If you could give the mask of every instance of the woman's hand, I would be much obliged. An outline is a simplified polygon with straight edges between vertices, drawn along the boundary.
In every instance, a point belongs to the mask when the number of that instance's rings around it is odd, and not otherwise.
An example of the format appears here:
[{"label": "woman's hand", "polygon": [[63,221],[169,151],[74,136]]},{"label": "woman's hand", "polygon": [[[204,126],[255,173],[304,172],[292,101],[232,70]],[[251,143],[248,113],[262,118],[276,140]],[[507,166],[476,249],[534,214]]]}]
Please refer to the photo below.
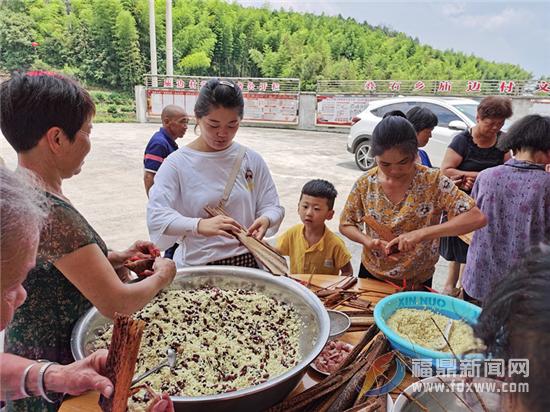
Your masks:
[{"label": "woman's hand", "polygon": [[131,246],[123,252],[126,256],[125,261],[133,257],[137,257],[141,259],[148,258],[155,258],[160,256],[160,251],[152,242],[148,241],[144,241],[138,240]]},{"label": "woman's hand", "polygon": [[270,225],[270,222],[268,218],[263,215],[255,220],[249,228],[247,234],[254,237],[259,240],[262,240],[264,236]]},{"label": "woman's hand", "polygon": [[131,258],[137,258],[141,259],[150,258],[155,258],[160,256],[160,251],[151,241],[146,241],[138,240],[127,249],[123,251],[110,251],[108,255],[108,259],[115,270],[123,267],[124,263]]},{"label": "woman's hand", "polygon": [[148,412],[174,412],[174,405],[168,394],[164,393],[161,395],[157,395],[153,400],[147,409]]},{"label": "woman's hand", "polygon": [[373,250],[378,250],[384,255],[388,256],[388,258],[394,261],[398,261],[400,257],[400,254],[393,251],[391,252],[393,253],[387,253],[387,248],[388,242],[384,240],[374,238],[369,240],[365,243],[364,244],[368,249]]},{"label": "woman's hand", "polygon": [[477,177],[469,176],[465,176],[462,183],[462,187],[461,188],[466,191],[471,191],[474,185],[476,178]]},{"label": "woman's hand", "polygon": [[451,177],[450,178],[455,185],[460,188],[464,179],[464,175],[455,175]]},{"label": "woman's hand", "polygon": [[377,249],[385,253],[386,245],[389,243],[381,239],[373,238],[372,239],[368,239],[364,244],[365,247],[371,250]]},{"label": "woman's hand", "polygon": [[399,252],[409,252],[415,249],[416,245],[421,242],[424,238],[424,233],[423,229],[419,229],[406,233],[402,234],[387,243],[385,248],[385,252],[388,256],[392,254],[392,246],[397,245]]},{"label": "woman's hand", "polygon": [[241,228],[239,224],[235,220],[227,216],[219,215],[214,217],[206,219],[202,219],[199,221],[197,230],[200,235],[207,236],[222,236],[230,238],[234,238],[233,233],[238,232]]},{"label": "woman's hand", "polygon": [[44,379],[45,387],[47,391],[65,393],[72,395],[79,395],[90,390],[95,390],[101,392],[101,394],[109,398],[113,392],[113,385],[109,379],[101,375],[104,370],[107,358],[108,350],[99,350],[82,360],[66,365],[51,365],[47,370]]},{"label": "woman's hand", "polygon": [[170,259],[165,258],[157,257],[154,262],[152,271],[151,276],[158,276],[162,281],[162,288],[167,287],[171,283],[174,278],[176,274],[176,266],[174,262]]}]

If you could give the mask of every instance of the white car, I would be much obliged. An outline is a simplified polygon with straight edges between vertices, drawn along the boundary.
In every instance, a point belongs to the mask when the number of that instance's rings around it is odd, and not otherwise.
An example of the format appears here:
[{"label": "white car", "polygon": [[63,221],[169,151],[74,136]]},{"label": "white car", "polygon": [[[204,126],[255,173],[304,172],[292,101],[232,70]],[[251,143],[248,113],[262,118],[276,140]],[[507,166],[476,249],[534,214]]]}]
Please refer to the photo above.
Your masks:
[{"label": "white car", "polygon": [[444,154],[454,135],[475,125],[478,102],[474,100],[463,98],[439,97],[410,97],[388,98],[369,102],[368,107],[353,119],[347,143],[347,150],[355,155],[355,161],[357,166],[364,171],[372,167],[376,160],[369,154],[371,143],[372,131],[387,112],[399,110],[406,114],[413,106],[422,106],[432,111],[438,117],[438,124],[434,129],[428,144],[425,148],[434,167],[440,167]]}]

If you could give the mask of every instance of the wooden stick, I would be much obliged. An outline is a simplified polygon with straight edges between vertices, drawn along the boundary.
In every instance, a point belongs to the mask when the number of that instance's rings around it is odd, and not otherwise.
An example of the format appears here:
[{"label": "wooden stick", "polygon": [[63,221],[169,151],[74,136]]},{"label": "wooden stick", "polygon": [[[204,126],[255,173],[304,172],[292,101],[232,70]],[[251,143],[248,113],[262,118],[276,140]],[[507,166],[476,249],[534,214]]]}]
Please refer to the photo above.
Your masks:
[{"label": "wooden stick", "polygon": [[355,296],[353,295],[340,295],[343,297],[339,300],[331,303],[329,305],[325,304],[325,306],[329,306],[332,309],[336,308],[336,307],[344,305],[346,302],[350,300],[355,298]]},{"label": "wooden stick", "polygon": [[358,356],[366,346],[367,344],[371,342],[378,332],[378,329],[376,325],[372,325],[367,331],[359,342],[354,347],[350,353],[339,367],[338,370],[340,370],[350,365],[354,361],[355,361]]},{"label": "wooden stick", "polygon": [[293,397],[285,400],[269,409],[268,412],[283,412],[302,411],[309,405],[324,396],[329,394],[351,378],[355,372],[361,368],[363,362],[360,362],[356,365],[350,366],[331,375],[320,383]]},{"label": "wooden stick", "polygon": [[355,317],[357,317],[372,316],[373,312],[372,310],[342,310],[341,312],[352,318]]},{"label": "wooden stick", "polygon": [[346,302],[345,306],[356,308],[362,310],[369,310],[371,306],[371,302],[360,299],[354,299],[354,300]]},{"label": "wooden stick", "polygon": [[[449,341],[445,334],[437,324],[433,318],[432,316],[431,319],[434,324],[438,330],[441,334],[447,345],[454,357],[459,363],[460,361]],[[472,389],[478,401],[484,412],[489,412],[483,400],[473,385]]]},{"label": "wooden stick", "polygon": [[420,408],[423,412],[427,412],[429,411],[427,407],[426,407],[412,396],[405,391],[406,390],[401,389],[399,385],[398,384],[397,388],[400,392],[402,394],[411,402],[413,403]]},{"label": "wooden stick", "polygon": [[335,286],[343,282],[347,281],[346,277],[342,277],[342,278],[331,284],[325,287],[321,287],[320,291],[321,290],[325,290],[333,288],[337,287]]},{"label": "wooden stick", "polygon": [[[378,331],[377,327],[373,325],[342,363],[334,373],[316,385],[293,397],[285,400],[268,410],[269,412],[298,411],[305,409],[308,405],[329,394],[346,382],[363,366],[367,359],[356,359],[362,350],[371,342]],[[380,333],[378,336],[382,336]]]},{"label": "wooden stick", "polygon": [[336,399],[327,410],[327,412],[338,412],[352,407],[361,388],[361,383],[365,378],[366,374],[377,358],[387,351],[388,343],[386,339],[383,335],[379,335],[368,350],[368,354],[363,354],[365,357],[365,364],[348,382],[340,392]]},{"label": "wooden stick", "polygon": [[131,316],[115,313],[113,332],[105,369],[105,376],[110,379],[114,386],[114,391],[111,398],[100,397],[99,402],[102,411],[107,412],[125,412],[127,407],[128,395],[136,364],[141,339],[146,322],[139,320],[134,320]]},{"label": "wooden stick", "polygon": [[[467,404],[465,400],[460,397],[457,393],[453,391],[449,384],[442,379],[441,378],[441,377],[436,375],[436,378],[447,387],[448,391],[451,393],[464,404],[469,411],[473,412],[473,409]],[[411,367],[408,363],[406,359],[398,352],[394,350],[394,353],[409,370],[412,374],[413,371]],[[431,397],[435,400],[437,398],[430,392],[429,392]]]},{"label": "wooden stick", "polygon": [[352,295],[358,297],[363,293],[361,292],[352,290],[348,290],[338,287],[337,287],[333,289],[324,289],[316,291],[315,294],[320,298],[324,298],[337,293],[348,295]]},{"label": "wooden stick", "polygon": [[358,326],[370,326],[374,324],[375,323],[374,318],[374,317],[370,316],[372,317],[352,317],[351,320],[351,327]]}]

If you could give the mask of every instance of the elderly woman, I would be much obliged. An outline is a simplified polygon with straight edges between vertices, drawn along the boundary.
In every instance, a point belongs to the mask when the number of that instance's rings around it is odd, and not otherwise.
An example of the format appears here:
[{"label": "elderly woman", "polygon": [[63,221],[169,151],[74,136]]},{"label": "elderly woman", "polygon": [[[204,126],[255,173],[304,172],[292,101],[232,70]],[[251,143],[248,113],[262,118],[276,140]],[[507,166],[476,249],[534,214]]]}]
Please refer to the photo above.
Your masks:
[{"label": "elderly woman", "polygon": [[483,171],[478,175],[472,193],[481,211],[487,215],[489,221],[487,226],[475,232],[468,253],[467,261],[463,276],[463,284],[465,299],[473,299],[484,302],[487,295],[498,283],[502,281],[512,266],[525,256],[530,247],[550,238],[550,173],[545,171],[545,165],[550,163],[550,116],[529,115],[515,122],[507,134],[499,140],[498,147],[505,151],[512,150],[515,156],[502,165]]},{"label": "elderly woman", "polygon": [[[4,330],[13,317],[15,311],[26,300],[26,292],[22,284],[28,272],[35,264],[40,229],[47,217],[46,198],[43,193],[36,190],[24,179],[4,167],[0,167],[0,231],[2,235],[0,239],[0,270],[2,274],[0,278],[0,330]],[[99,390],[106,396],[111,396],[113,389],[111,382],[98,373],[105,365],[107,351],[98,351],[86,359],[67,365],[60,365],[50,362],[40,362],[5,353],[0,353],[0,397],[2,401],[32,396],[54,397],[51,392],[65,393],[76,395],[92,389]]]},{"label": "elderly woman", "polygon": [[[438,241],[441,236],[458,235],[482,227],[485,223],[485,218],[472,199],[457,188],[452,181],[436,169],[431,169],[416,163],[418,146],[415,128],[405,119],[398,116],[391,116],[382,120],[373,131],[372,150],[378,165],[360,177],[351,190],[340,219],[340,230],[343,235],[363,245],[362,263],[359,277],[372,277],[384,280],[402,282],[407,289],[414,289],[424,285],[429,287],[438,257]],[[449,222],[438,224],[443,211],[449,212]],[[398,253],[393,254],[393,247],[398,248]],[[365,220],[372,220],[365,225]]]},{"label": "elderly woman", "polygon": [[[158,256],[158,250],[149,242],[137,242],[128,249],[121,252],[108,251],[104,242],[63,193],[62,182],[80,172],[84,160],[90,149],[90,136],[95,108],[89,94],[76,82],[57,74],[34,73],[30,75],[16,75],[0,85],[0,127],[5,137],[18,154],[19,167],[28,169],[41,179],[46,195],[52,204],[46,225],[41,234],[36,264],[30,271],[24,285],[28,294],[27,300],[17,313],[6,331],[6,352],[32,358],[44,358],[64,364],[73,362],[70,346],[71,331],[76,321],[94,304],[103,315],[113,316],[115,312],[130,314],[142,308],[163,288],[169,285],[175,275],[175,265],[169,260],[157,257],[153,267],[153,275],[138,283],[125,283],[128,273],[122,271],[124,262],[133,256],[146,254]],[[49,405],[39,400],[23,400],[14,403],[17,410],[47,410]]]},{"label": "elderly woman", "polygon": [[528,385],[528,391],[503,391],[501,397],[502,402],[498,410],[505,412],[546,412],[550,410],[550,397],[548,393],[550,382],[550,353],[548,349],[550,345],[550,299],[550,248],[542,245],[539,250],[529,251],[526,258],[490,290],[475,328],[476,335],[483,340],[487,348],[487,352],[493,359],[504,360],[508,367],[510,359],[518,363],[528,361],[527,368],[523,369],[518,368],[516,373],[508,373],[505,378],[509,388]]},{"label": "elderly woman", "polygon": [[[461,132],[454,137],[445,154],[441,167],[443,174],[451,178],[462,177],[461,189],[469,194],[479,173],[485,169],[500,165],[510,158],[509,153],[498,147],[497,143],[505,120],[512,116],[512,108],[511,99],[503,96],[491,96],[483,99],[477,107],[476,125],[472,129]],[[440,255],[449,261],[449,275],[444,289],[445,293],[453,294],[459,277],[460,265],[466,263],[468,245],[457,237],[446,237],[441,239],[440,250]]]}]

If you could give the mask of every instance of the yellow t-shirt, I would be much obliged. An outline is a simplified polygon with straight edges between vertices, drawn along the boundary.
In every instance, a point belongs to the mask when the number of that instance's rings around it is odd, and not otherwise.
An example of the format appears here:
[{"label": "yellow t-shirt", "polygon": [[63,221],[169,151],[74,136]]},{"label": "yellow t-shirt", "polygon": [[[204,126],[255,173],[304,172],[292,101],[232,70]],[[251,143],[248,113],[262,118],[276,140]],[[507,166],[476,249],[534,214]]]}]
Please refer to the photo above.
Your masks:
[{"label": "yellow t-shirt", "polygon": [[[358,179],[351,190],[340,218],[340,223],[346,225],[355,225],[373,239],[381,237],[368,226],[363,223],[363,217],[369,215],[392,231],[395,236],[428,226],[440,223],[441,215],[445,211],[452,217],[469,210],[475,206],[474,200],[455,186],[451,180],[442,174],[439,169],[432,169],[416,164],[416,173],[404,199],[398,204],[392,203],[385,195],[378,178],[378,167],[373,168]],[[403,254],[402,258],[397,262],[388,258],[380,251],[363,248],[362,263],[369,272],[380,279],[394,280],[411,279],[421,284],[433,275],[439,256],[439,239],[422,241],[413,251]]]},{"label": "yellow t-shirt", "polygon": [[351,260],[351,255],[347,248],[342,240],[325,226],[325,230],[321,239],[315,244],[309,247],[303,233],[304,228],[304,224],[298,224],[289,229],[278,238],[277,243],[277,247],[282,254],[290,257],[290,271],[295,274],[300,273],[308,273],[338,275],[341,268]]}]

